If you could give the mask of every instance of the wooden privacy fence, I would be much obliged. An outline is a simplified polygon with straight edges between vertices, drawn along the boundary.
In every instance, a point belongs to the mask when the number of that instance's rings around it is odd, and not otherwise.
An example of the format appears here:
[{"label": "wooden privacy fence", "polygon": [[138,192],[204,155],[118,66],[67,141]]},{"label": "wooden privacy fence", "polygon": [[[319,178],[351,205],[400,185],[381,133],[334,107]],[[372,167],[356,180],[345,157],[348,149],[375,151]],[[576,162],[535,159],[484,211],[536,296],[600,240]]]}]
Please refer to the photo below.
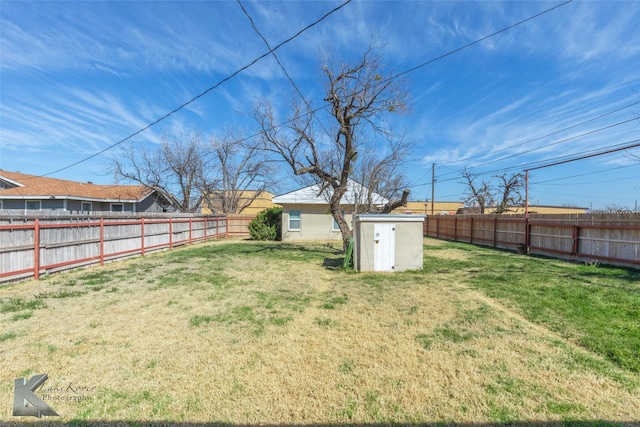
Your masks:
[{"label": "wooden privacy fence", "polygon": [[223,216],[219,217],[116,218],[92,217],[16,219],[0,216],[0,282],[22,279],[32,277],[37,279],[44,274],[91,264],[103,265],[105,261],[126,257],[142,255],[154,251],[173,248],[178,246],[227,236],[229,228],[235,228],[235,235],[242,234],[240,228],[235,225],[235,220]]},{"label": "wooden privacy fence", "polygon": [[529,218],[519,215],[470,215],[428,216],[424,224],[424,235],[426,236],[520,251],[527,253],[547,256],[576,261],[601,261],[615,265],[640,267],[640,214],[583,214],[561,215],[532,214]]}]

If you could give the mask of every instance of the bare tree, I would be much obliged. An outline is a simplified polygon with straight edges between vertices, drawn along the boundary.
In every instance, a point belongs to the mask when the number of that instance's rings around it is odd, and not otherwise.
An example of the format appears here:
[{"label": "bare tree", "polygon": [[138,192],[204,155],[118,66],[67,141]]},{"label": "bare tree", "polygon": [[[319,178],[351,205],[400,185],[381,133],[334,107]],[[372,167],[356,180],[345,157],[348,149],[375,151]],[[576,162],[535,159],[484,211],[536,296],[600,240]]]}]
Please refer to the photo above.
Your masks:
[{"label": "bare tree", "polygon": [[478,184],[477,181],[479,175],[475,174],[468,170],[465,170],[462,175],[465,180],[465,185],[467,186],[464,201],[465,205],[479,208],[481,214],[485,214],[485,209],[493,204],[492,188],[490,182],[483,180]]},{"label": "bare tree", "polygon": [[311,110],[311,103],[305,100],[294,103],[286,128],[278,126],[274,111],[269,103],[263,102],[256,110],[256,118],[261,128],[261,139],[265,150],[274,153],[288,164],[295,176],[312,175],[328,194],[329,210],[340,229],[345,247],[352,234],[348,224],[341,213],[341,201],[347,190],[348,181],[353,172],[359,153],[367,152],[377,134],[388,138],[391,133],[385,126],[384,119],[387,114],[405,110],[407,95],[400,80],[390,78],[390,74],[386,74],[380,58],[369,48],[358,63],[337,65],[326,63],[323,68],[326,86],[324,102],[328,102],[327,111],[332,123],[329,130],[325,128],[329,138],[316,132],[314,127],[316,116]]},{"label": "bare tree", "polygon": [[497,188],[498,193],[496,199],[498,199],[495,214],[501,214],[507,212],[513,207],[517,207],[523,205],[524,199],[523,192],[525,188],[525,174],[520,173],[509,175],[506,172],[495,177],[500,181]]},{"label": "bare tree", "polygon": [[[409,195],[404,168],[409,154],[410,146],[404,140],[390,141],[387,153],[381,154],[374,150],[369,150],[357,159],[356,171],[354,173],[355,180],[362,184],[367,190],[357,196],[357,213],[389,213],[398,207],[405,206]],[[375,197],[376,194],[383,197],[389,201],[383,207]]]},{"label": "bare tree", "polygon": [[635,212],[631,209],[614,203],[605,206],[604,209],[598,210],[594,212],[598,213],[621,214],[627,214]]},{"label": "bare tree", "polygon": [[240,212],[263,194],[267,187],[274,183],[272,171],[268,164],[262,157],[262,152],[256,145],[236,139],[231,136],[227,136],[222,139],[211,138],[209,149],[213,156],[212,164],[215,176],[204,176],[199,182],[199,187],[203,195],[203,202],[215,213],[235,214]]},{"label": "bare tree", "polygon": [[139,146],[134,142],[122,147],[119,158],[115,159],[112,167],[115,178],[135,182],[162,192],[167,195],[174,211],[183,212],[193,212],[198,208],[199,200],[195,183],[207,166],[207,157],[203,146],[201,134],[196,131],[188,131],[181,130],[173,134],[163,133],[160,146],[157,150],[149,151]]}]

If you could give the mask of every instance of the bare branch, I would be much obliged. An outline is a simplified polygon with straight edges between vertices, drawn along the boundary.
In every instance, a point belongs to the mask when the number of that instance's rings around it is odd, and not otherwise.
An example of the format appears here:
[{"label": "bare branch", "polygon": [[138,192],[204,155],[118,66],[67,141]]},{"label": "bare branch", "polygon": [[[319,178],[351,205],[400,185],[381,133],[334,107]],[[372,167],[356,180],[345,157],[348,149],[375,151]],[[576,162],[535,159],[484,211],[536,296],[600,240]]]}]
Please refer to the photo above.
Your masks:
[{"label": "bare branch", "polygon": [[[310,110],[311,102],[299,102],[292,105],[287,127],[277,127],[273,109],[270,104],[264,102],[256,108],[255,116],[261,130],[262,149],[282,158],[290,167],[294,176],[309,175],[314,177],[323,189],[331,189],[328,202],[330,211],[339,226],[345,243],[352,233],[342,214],[341,200],[347,190],[348,181],[359,166],[359,153],[375,152],[375,143],[380,136],[389,141],[392,134],[384,124],[385,115],[405,110],[407,96],[403,81],[392,78],[371,46],[358,63],[334,65],[328,61],[323,66],[325,81],[325,101],[329,104],[327,111],[333,123],[328,142],[315,133],[313,123],[317,118],[315,113]],[[370,187],[380,189],[382,182],[393,182],[391,178],[383,178],[383,174],[396,173],[402,156],[395,156],[402,151],[391,149],[390,159],[378,158],[381,163],[378,168],[367,165],[366,169],[376,173]],[[378,150],[385,154],[388,149]]]}]

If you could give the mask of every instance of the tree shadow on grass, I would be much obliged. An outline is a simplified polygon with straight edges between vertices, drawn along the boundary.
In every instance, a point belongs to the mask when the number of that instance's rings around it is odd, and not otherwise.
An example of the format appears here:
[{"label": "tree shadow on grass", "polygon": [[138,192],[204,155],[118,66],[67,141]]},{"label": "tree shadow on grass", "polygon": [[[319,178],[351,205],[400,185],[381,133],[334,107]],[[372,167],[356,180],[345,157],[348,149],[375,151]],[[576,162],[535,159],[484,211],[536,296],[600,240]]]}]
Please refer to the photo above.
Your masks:
[{"label": "tree shadow on grass", "polygon": [[344,264],[344,257],[336,257],[338,258],[332,257],[333,258],[325,257],[322,265],[326,268],[330,270],[333,270],[342,269]]}]

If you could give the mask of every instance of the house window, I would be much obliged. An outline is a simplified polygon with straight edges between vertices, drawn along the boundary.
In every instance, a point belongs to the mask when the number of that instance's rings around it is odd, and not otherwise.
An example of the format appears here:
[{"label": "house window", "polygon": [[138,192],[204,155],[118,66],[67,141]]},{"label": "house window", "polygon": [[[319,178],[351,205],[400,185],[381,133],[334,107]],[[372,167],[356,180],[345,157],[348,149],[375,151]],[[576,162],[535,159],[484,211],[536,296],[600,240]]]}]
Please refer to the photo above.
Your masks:
[{"label": "house window", "polygon": [[301,222],[301,211],[292,209],[289,212],[289,230],[300,230]]},{"label": "house window", "polygon": [[116,204],[117,203],[112,203],[111,206],[111,212],[123,212],[124,210],[124,205],[120,203]]},{"label": "house window", "polygon": [[32,201],[27,200],[29,201],[26,201],[26,209],[29,210],[41,210],[41,201],[37,200],[36,201],[30,200]]},{"label": "house window", "polygon": [[90,202],[82,202],[81,205],[81,211],[84,212],[90,212],[92,209],[92,203]]},{"label": "house window", "polygon": [[[332,231],[339,232],[340,230],[339,226],[337,222],[334,217],[332,227]],[[341,215],[344,219],[345,213],[345,211],[343,210],[341,210]]]}]

